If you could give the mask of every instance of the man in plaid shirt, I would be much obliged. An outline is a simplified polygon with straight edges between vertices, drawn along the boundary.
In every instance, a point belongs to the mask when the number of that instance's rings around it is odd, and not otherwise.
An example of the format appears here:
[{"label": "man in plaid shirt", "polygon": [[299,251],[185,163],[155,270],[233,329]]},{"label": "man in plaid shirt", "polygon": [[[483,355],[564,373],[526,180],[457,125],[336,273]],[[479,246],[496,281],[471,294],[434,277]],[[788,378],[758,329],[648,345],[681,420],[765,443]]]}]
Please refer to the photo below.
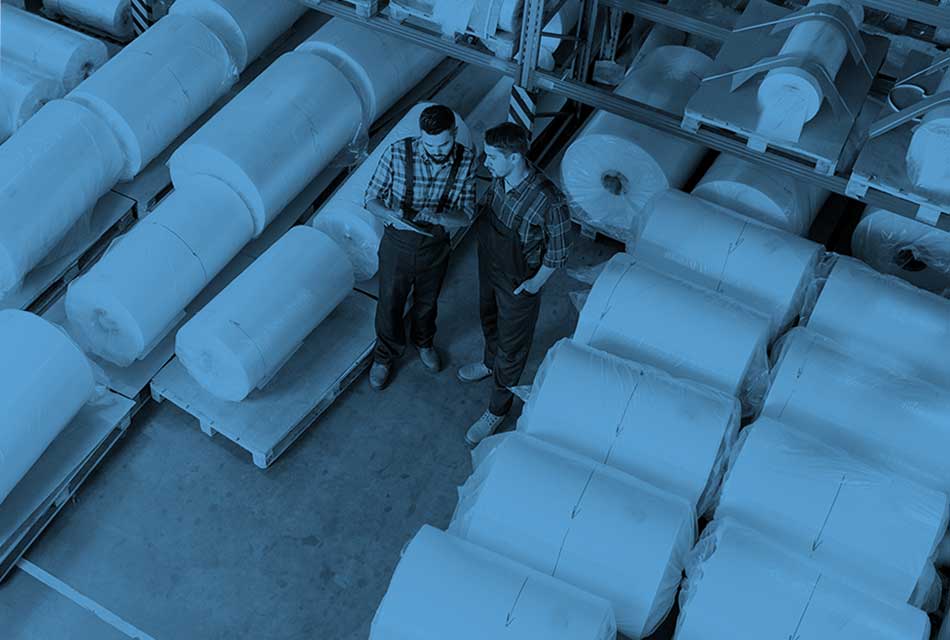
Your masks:
[{"label": "man in plaid shirt", "polygon": [[487,131],[485,137],[485,164],[495,178],[486,199],[478,227],[480,314],[485,341],[483,361],[462,366],[457,374],[462,381],[471,382],[494,376],[494,387],[488,409],[471,427],[466,435],[467,444],[474,446],[497,429],[512,405],[513,395],[509,388],[517,386],[527,361],[541,304],[540,291],[551,275],[566,263],[571,246],[571,222],[563,194],[533,165],[527,161],[529,134],[523,127],[513,123],[504,123]]},{"label": "man in plaid shirt", "polygon": [[449,230],[467,225],[475,216],[475,157],[473,151],[456,142],[456,117],[453,111],[442,105],[431,105],[420,113],[420,136],[398,140],[383,153],[365,194],[364,203],[367,209],[385,222],[386,228],[379,247],[379,297],[375,319],[377,340],[369,382],[376,391],[384,388],[390,380],[393,363],[404,351],[406,344],[404,314],[409,292],[413,292],[410,338],[419,351],[420,359],[429,370],[438,371],[442,362],[433,344],[436,328],[437,305],[451,252]]}]

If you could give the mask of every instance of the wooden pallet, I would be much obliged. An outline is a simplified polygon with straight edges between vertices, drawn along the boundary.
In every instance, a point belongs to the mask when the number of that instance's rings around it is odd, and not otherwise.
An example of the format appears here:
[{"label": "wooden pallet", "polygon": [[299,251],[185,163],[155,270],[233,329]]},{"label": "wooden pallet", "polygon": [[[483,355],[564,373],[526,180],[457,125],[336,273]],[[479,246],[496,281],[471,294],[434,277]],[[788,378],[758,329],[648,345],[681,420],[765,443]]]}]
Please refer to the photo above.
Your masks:
[{"label": "wooden pallet", "polygon": [[256,390],[241,403],[220,400],[207,392],[192,378],[177,358],[164,367],[151,383],[152,397],[159,402],[168,400],[197,419],[202,431],[209,436],[220,434],[249,452],[256,466],[265,470],[369,367],[375,343],[374,300],[358,292],[354,292],[309,335],[300,348],[262,390]]},{"label": "wooden pallet", "polygon": [[140,406],[128,399],[108,391],[102,400],[86,405],[63,432],[53,442],[0,506],[0,580],[4,579],[30,547],[125,433],[133,416]]},{"label": "wooden pallet", "polygon": [[499,30],[489,36],[481,35],[468,31],[455,34],[444,34],[441,25],[421,12],[409,11],[399,5],[389,4],[387,14],[390,19],[399,23],[408,23],[442,35],[443,38],[450,40],[467,40],[480,43],[501,60],[513,60],[519,45],[519,35]]}]

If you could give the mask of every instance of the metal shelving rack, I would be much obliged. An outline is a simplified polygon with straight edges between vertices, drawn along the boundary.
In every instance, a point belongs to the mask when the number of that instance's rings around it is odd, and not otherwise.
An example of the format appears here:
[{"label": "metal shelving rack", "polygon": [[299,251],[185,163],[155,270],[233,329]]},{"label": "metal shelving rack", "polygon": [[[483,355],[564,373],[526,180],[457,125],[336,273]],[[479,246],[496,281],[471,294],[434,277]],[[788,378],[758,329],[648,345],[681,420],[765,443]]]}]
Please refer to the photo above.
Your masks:
[{"label": "metal shelving rack", "polygon": [[[594,108],[604,110],[762,166],[782,171],[827,190],[846,196],[849,175],[839,172],[833,175],[821,175],[806,165],[770,150],[760,152],[749,149],[743,140],[731,135],[704,130],[690,132],[681,128],[680,118],[588,83],[595,18],[600,7],[618,9],[644,19],[690,33],[720,40],[729,36],[729,30],[680,13],[652,0],[584,0],[576,37],[577,43],[570,70],[557,74],[538,68],[537,63],[543,25],[560,3],[544,12],[545,0],[525,0],[520,49],[522,53],[520,62],[501,59],[467,44],[448,39],[404,23],[398,23],[382,15],[361,18],[354,7],[341,0],[300,0],[303,4],[334,16],[357,22],[378,30],[436,50],[461,61],[493,69],[517,80],[518,84],[529,91],[545,90]],[[950,27],[950,8],[942,8],[916,0],[861,0],[866,7],[882,10],[936,27]],[[918,205],[910,200],[878,191],[871,191],[858,199],[870,205],[887,209],[905,217],[916,218]],[[950,215],[940,215],[936,226],[950,230]]]}]

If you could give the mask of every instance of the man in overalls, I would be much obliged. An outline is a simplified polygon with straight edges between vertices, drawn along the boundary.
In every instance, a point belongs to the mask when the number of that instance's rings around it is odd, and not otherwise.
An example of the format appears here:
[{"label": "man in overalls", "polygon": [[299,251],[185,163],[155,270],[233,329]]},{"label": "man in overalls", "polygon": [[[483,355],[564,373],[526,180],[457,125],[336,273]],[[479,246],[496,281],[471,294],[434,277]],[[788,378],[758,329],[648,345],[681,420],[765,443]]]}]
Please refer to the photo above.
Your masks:
[{"label": "man in overalls", "polygon": [[402,355],[406,347],[405,308],[411,289],[413,297],[410,338],[418,350],[421,361],[429,370],[438,371],[441,367],[441,359],[433,344],[436,328],[437,304],[445,276],[451,249],[449,233],[445,227],[456,228],[474,219],[476,162],[473,151],[456,142],[456,121],[454,112],[445,106],[432,105],[420,113],[420,136],[395,141],[382,155],[365,195],[365,208],[385,221],[386,227],[379,248],[379,295],[375,321],[377,340],[369,382],[375,390],[382,390],[389,382],[394,361]]},{"label": "man in overalls", "polygon": [[567,261],[571,244],[571,223],[563,194],[533,165],[527,161],[529,134],[523,127],[513,123],[505,123],[487,131],[485,137],[485,163],[494,178],[478,223],[478,243],[480,314],[485,341],[484,360],[459,368],[458,375],[462,381],[472,382],[493,376],[494,386],[488,409],[468,430],[465,441],[473,447],[497,429],[512,405],[513,395],[509,388],[517,385],[527,362],[541,303],[540,293],[548,278]]}]

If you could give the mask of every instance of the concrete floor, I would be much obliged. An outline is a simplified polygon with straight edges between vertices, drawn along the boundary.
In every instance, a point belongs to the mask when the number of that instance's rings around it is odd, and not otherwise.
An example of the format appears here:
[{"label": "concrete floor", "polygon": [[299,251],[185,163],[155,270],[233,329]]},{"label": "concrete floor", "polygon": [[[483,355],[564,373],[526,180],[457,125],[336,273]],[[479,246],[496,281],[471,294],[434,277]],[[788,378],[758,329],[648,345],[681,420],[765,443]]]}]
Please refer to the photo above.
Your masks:
[{"label": "concrete floor", "polygon": [[[440,375],[427,372],[412,352],[401,362],[392,385],[382,393],[372,391],[364,374],[267,472],[256,469],[247,453],[223,439],[204,436],[194,419],[169,403],[147,406],[136,418],[128,434],[27,555],[30,561],[156,640],[292,640],[296,639],[363,640],[404,545],[424,523],[446,528],[457,501],[456,489],[471,472],[469,452],[463,441],[464,430],[485,408],[491,382],[466,386],[455,379],[455,367],[481,356],[481,335],[478,321],[474,238],[471,233],[457,251],[442,300],[438,342],[448,363]],[[124,636],[28,575],[18,571],[0,590],[0,626],[4,640],[112,640]],[[577,315],[567,294],[583,287],[561,272],[547,286],[531,361],[522,382],[529,383],[548,347],[573,331]],[[571,267],[600,264],[616,250],[611,245],[578,239]]]}]

